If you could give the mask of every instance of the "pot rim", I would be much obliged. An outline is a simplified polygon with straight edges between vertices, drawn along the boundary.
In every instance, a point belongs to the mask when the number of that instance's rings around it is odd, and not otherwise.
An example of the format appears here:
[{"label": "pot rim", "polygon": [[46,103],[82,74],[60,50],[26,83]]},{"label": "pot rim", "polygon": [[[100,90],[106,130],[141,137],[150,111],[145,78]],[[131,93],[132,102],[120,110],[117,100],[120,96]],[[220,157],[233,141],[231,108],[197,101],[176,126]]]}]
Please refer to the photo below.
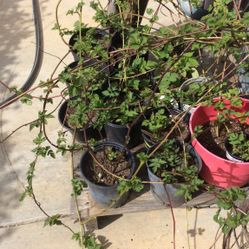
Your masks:
[{"label": "pot rim", "polygon": [[[99,35],[103,35],[103,36],[108,33],[105,31],[107,30],[96,27],[82,27],[82,31],[84,32],[84,31],[86,32],[91,29],[95,29],[93,30],[98,33],[95,34]],[[75,42],[75,38],[77,38],[77,37],[79,33],[80,32],[74,32],[71,36],[68,42],[70,48],[73,52],[76,50],[73,50],[73,47],[76,41]]]},{"label": "pot rim", "polygon": [[192,78],[188,79],[182,83],[182,84],[179,89],[180,91],[184,91],[188,89],[185,88],[187,87],[193,83],[201,83],[199,84],[205,83],[207,83],[212,80],[208,77],[199,76],[199,77]]},{"label": "pot rim", "polygon": [[[202,160],[199,155],[196,151],[192,145],[188,144],[184,144],[182,145],[187,147],[186,148],[187,152],[192,153],[192,155],[190,154],[191,156],[195,157],[197,162],[194,164],[196,165],[198,169],[198,174],[196,175],[199,175],[201,171],[203,165]],[[146,166],[148,170],[162,182],[162,179],[159,177],[153,172],[151,170],[148,164],[148,159],[146,162]],[[169,183],[170,185],[179,184],[184,184],[184,182],[179,182],[175,183]],[[158,145],[157,143],[156,145],[155,145],[149,149],[149,151],[152,150],[154,150],[152,149]]]},{"label": "pot rim", "polygon": [[[180,92],[186,92],[189,88],[190,85],[194,83],[201,84],[206,84],[211,82],[217,82],[217,81],[210,79],[212,78],[200,76],[199,77],[191,78],[183,82],[179,89]],[[179,100],[179,108],[184,111],[187,111],[190,107],[191,105],[184,102],[184,98],[182,96]],[[196,107],[196,105],[193,105],[191,109],[188,112],[191,114],[193,112]]]},{"label": "pot rim", "polygon": [[106,126],[107,125],[114,128],[119,129],[128,129],[126,125],[117,124],[112,122],[108,122],[104,125]]},{"label": "pot rim", "polygon": [[[131,166],[130,164],[131,171],[130,175],[125,179],[131,179],[135,171],[136,163],[135,158],[132,152],[125,146],[116,142],[108,141],[102,140],[104,141],[100,141],[95,147],[94,145],[94,151],[97,151],[101,149],[106,146],[112,146],[121,150],[122,149],[124,149],[131,160]],[[97,187],[100,189],[106,189],[116,187],[118,186],[118,183],[116,183],[112,185],[100,185],[93,182],[86,177],[83,172],[82,167],[84,159],[87,154],[89,154],[89,150],[88,149],[82,154],[79,165],[80,170],[80,174],[85,181],[88,182]]]},{"label": "pot rim", "polygon": [[[66,99],[60,106],[58,112],[58,119],[60,124],[67,129],[74,130],[84,131],[85,130],[93,127],[93,124],[91,124],[84,128],[73,128],[69,126],[67,121],[66,120],[63,122],[62,118],[61,120],[61,115],[62,117],[63,115],[65,120],[65,116],[63,113],[63,108],[67,109],[68,101],[71,99]],[[66,111],[65,112],[66,114]]]}]

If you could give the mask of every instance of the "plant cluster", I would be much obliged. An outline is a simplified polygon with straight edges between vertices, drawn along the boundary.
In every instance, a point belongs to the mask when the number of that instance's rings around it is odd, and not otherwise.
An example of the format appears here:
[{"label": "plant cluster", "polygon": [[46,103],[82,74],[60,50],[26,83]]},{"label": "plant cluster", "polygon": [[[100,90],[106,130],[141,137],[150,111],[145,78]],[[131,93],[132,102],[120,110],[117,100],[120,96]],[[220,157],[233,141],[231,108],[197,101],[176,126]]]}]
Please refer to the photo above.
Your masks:
[{"label": "plant cluster", "polygon": [[190,200],[192,197],[192,193],[196,192],[203,185],[203,181],[197,177],[200,169],[197,161],[194,155],[190,155],[189,148],[184,148],[184,146],[178,141],[174,139],[168,139],[154,154],[147,162],[148,165],[152,172],[162,179],[162,181],[166,184],[178,183],[180,188],[176,191],[178,195],[184,195],[186,200]]},{"label": "plant cluster", "polygon": [[[77,198],[84,192],[84,182],[76,178],[72,162],[72,193],[79,216],[80,232],[73,231],[64,224],[60,215],[49,216],[42,208],[33,190],[33,180],[39,156],[55,158],[57,153],[71,153],[72,159],[76,151],[88,150],[95,164],[102,168],[106,175],[110,174],[114,179],[113,184],[119,182],[117,199],[131,190],[139,192],[148,181],[138,176],[138,172],[146,165],[162,180],[157,184],[179,184],[178,195],[182,195],[186,201],[191,199],[194,192],[204,188],[217,196],[219,210],[214,219],[219,223],[224,233],[241,226],[246,226],[249,215],[238,210],[235,201],[245,198],[245,192],[237,188],[217,192],[200,178],[196,161],[187,149],[189,145],[182,135],[182,126],[190,110],[178,109],[184,101],[190,108],[201,104],[212,105],[218,114],[215,123],[218,133],[221,125],[227,129],[229,142],[232,146],[234,154],[247,162],[249,158],[249,146],[245,133],[230,133],[230,125],[236,121],[243,129],[249,117],[249,112],[241,112],[242,103],[236,80],[236,73],[239,67],[248,68],[248,56],[241,56],[241,47],[248,44],[248,36],[249,12],[243,12],[234,0],[214,0],[209,13],[200,21],[185,20],[173,27],[161,25],[158,29],[154,27],[158,23],[158,10],[146,9],[148,24],[141,25],[143,14],[142,9],[146,7],[141,1],[116,0],[113,13],[102,7],[99,1],[92,1],[91,6],[95,12],[94,18],[99,28],[88,27],[83,18],[84,1],[80,0],[76,7],[68,11],[67,15],[74,15],[78,17],[73,30],[62,27],[58,19],[54,28],[59,31],[60,36],[74,54],[75,61],[69,65],[54,80],[54,72],[48,81],[40,83],[38,87],[45,92],[40,99],[43,104],[42,110],[39,111],[37,119],[28,124],[31,129],[38,129],[37,135],[33,141],[35,146],[33,150],[35,157],[27,172],[27,186],[22,197],[30,196],[47,217],[45,225],[62,225],[71,231],[74,238],[82,248],[97,249],[101,248],[94,236],[84,233],[84,222],[80,214]],[[137,154],[138,164],[134,173],[128,180],[127,175],[118,174],[114,165],[120,158],[127,159],[111,148],[102,151],[101,160],[94,149],[99,140],[109,140],[105,127],[110,123],[127,128],[124,146],[130,146],[129,141],[137,135],[142,143],[131,150],[135,151],[142,148],[144,152]],[[69,143],[65,130],[58,131],[57,141],[53,141],[47,134],[47,124],[59,106],[48,112],[49,107],[54,106],[52,95],[60,85],[63,89],[60,96],[62,101],[67,98],[68,102],[64,118],[61,123],[67,123],[73,135],[73,142]],[[201,83],[194,83],[188,86],[187,90],[180,87],[188,79],[202,77],[209,80]],[[143,139],[140,135],[141,129],[143,134],[148,135],[153,142],[153,147],[146,151]],[[34,99],[28,92],[18,94],[23,103],[31,104]],[[197,138],[205,131],[205,127],[196,126],[195,130]],[[228,211],[227,218],[221,217],[221,209]],[[139,131],[135,135],[131,132],[136,125]],[[194,5],[199,6],[203,1],[191,1]],[[165,5],[158,0],[160,9]],[[114,167],[106,168],[105,162]],[[82,141],[76,141],[78,133]],[[205,62],[208,53],[209,65]],[[70,44],[66,41],[71,36]],[[102,180],[103,174],[97,176]],[[113,207],[114,199],[109,207]],[[234,8],[229,7],[234,4]]]},{"label": "plant cluster", "polygon": [[[248,122],[249,112],[243,109],[243,102],[241,98],[237,89],[229,89],[227,93],[222,94],[222,96],[218,98],[211,100],[211,103],[209,103],[217,112],[217,118],[213,122],[209,124],[211,128],[215,130],[215,136],[218,137],[225,133],[225,137],[222,143],[226,148],[227,151],[240,160],[244,161],[248,161],[248,127],[249,129]],[[201,136],[205,129],[202,125],[195,127],[195,137]]]}]

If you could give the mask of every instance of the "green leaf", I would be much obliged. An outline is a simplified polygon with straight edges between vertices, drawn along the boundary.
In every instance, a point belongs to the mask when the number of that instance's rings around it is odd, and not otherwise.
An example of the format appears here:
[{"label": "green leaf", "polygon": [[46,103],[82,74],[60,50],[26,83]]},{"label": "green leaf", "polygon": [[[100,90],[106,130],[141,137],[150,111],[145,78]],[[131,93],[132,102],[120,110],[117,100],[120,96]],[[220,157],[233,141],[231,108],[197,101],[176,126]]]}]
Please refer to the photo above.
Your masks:
[{"label": "green leaf", "polygon": [[43,132],[39,132],[39,133],[35,139],[34,138],[33,143],[37,145],[41,145],[45,140],[46,142],[46,138],[44,136]]},{"label": "green leaf", "polygon": [[54,215],[47,218],[44,222],[44,226],[62,225],[60,224],[62,224],[61,220],[58,219],[61,217],[58,213],[57,215]]},{"label": "green leaf", "polygon": [[137,192],[140,192],[143,188],[144,187],[142,183],[142,180],[141,179],[137,177],[133,177],[132,179],[128,180],[120,180],[119,182],[118,189],[117,189],[119,193],[124,193],[130,191],[128,190],[133,190]]},{"label": "green leaf", "polygon": [[25,104],[30,105],[32,105],[32,96],[28,94],[26,94],[20,98],[20,101]]},{"label": "green leaf", "polygon": [[176,81],[179,80],[179,75],[177,73],[171,72],[167,72],[163,77],[161,81],[159,86],[160,90],[162,93],[170,87],[172,83],[178,82]]},{"label": "green leaf", "polygon": [[74,178],[74,179],[71,180],[71,182],[73,189],[73,194],[72,192],[71,196],[79,196],[82,192],[87,186],[85,182],[79,179]]},{"label": "green leaf", "polygon": [[152,15],[154,11],[152,8],[148,8],[147,7],[146,12],[148,15]]},{"label": "green leaf", "polygon": [[138,159],[142,162],[146,162],[148,158],[148,155],[146,153],[142,152],[138,153],[140,154],[137,154]]},{"label": "green leaf", "polygon": [[38,119],[34,121],[30,124],[29,129],[30,131],[34,129],[34,128],[38,128],[41,124],[40,120]]},{"label": "green leaf", "polygon": [[101,245],[97,242],[96,238],[92,235],[88,235],[84,237],[84,246],[88,249],[101,249]]}]

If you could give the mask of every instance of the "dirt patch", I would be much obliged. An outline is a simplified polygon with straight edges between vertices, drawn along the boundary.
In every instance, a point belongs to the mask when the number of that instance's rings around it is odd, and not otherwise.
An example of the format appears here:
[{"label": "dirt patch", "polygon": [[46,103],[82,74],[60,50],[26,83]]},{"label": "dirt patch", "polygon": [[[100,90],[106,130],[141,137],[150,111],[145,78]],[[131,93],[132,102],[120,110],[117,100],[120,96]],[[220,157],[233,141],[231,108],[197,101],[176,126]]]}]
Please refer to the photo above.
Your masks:
[{"label": "dirt patch", "polygon": [[245,133],[249,132],[249,125],[243,126],[237,122],[233,122],[224,124],[219,124],[219,126],[214,122],[209,122],[203,125],[203,132],[199,135],[197,139],[207,150],[220,157],[226,159],[225,142],[226,137],[227,139],[227,134],[230,133],[247,132]]},{"label": "dirt patch", "polygon": [[[99,185],[108,186],[115,185],[118,181],[118,179],[107,172],[103,169],[104,166],[104,168],[110,172],[120,177],[128,178],[130,176],[131,172],[131,164],[127,159],[125,151],[119,151],[112,147],[105,147],[104,149],[99,151],[94,154],[95,158],[98,162],[98,164],[93,158],[92,162],[93,162],[90,166],[86,176],[91,181]],[[100,164],[103,166],[101,168]]]}]

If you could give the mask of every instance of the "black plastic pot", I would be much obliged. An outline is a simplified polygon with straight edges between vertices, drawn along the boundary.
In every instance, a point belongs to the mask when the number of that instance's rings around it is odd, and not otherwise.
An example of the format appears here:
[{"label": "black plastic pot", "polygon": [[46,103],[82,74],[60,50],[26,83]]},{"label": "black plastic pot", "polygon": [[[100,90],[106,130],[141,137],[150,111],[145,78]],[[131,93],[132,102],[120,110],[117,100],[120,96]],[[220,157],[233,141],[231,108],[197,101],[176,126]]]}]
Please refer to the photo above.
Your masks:
[{"label": "black plastic pot", "polygon": [[[75,138],[78,142],[82,143],[86,142],[85,137],[85,132],[87,140],[91,139],[100,140],[105,136],[103,131],[100,131],[96,129],[94,129],[92,125],[90,125],[84,129],[78,129],[78,127],[75,131]],[[70,127],[65,119],[68,104],[68,100],[64,101],[66,102],[63,102],[59,109],[58,114],[58,118],[61,125],[68,130],[73,134],[74,134],[74,129]]]},{"label": "black plastic pot", "polygon": [[[108,122],[110,123],[105,124],[104,128],[105,130],[106,135],[106,139],[109,141],[115,142],[124,145],[126,145],[126,137],[128,134],[128,129],[125,125],[121,125]],[[128,148],[132,148],[140,144],[141,142],[141,128],[140,130],[141,121],[138,121],[131,129],[129,137],[129,141],[127,145]]]},{"label": "black plastic pot", "polygon": [[[149,149],[159,142],[163,139],[163,136],[160,140],[156,140],[149,136],[146,130],[142,128],[141,131],[142,136],[145,144],[146,148]],[[165,108],[167,115],[177,115],[180,111],[177,109],[169,109]],[[150,109],[145,113],[145,118],[149,119],[151,114],[158,109]],[[182,139],[186,142],[189,142],[190,138],[190,131],[189,134],[185,137]],[[186,118],[184,118],[183,122],[188,123],[188,119]],[[170,138],[175,136],[174,131],[170,136]],[[161,108],[157,108],[159,109]],[[165,133],[164,135],[166,135]]]},{"label": "black plastic pot", "polygon": [[[162,179],[157,176],[151,171],[149,166],[147,162],[147,166],[149,181],[151,182],[150,184],[150,188],[155,198],[163,204],[166,205],[170,205],[170,202],[173,207],[178,207],[182,205],[185,201],[185,199],[183,195],[177,195],[176,193],[180,186],[180,183],[168,184],[163,184]],[[198,168],[198,174],[201,170],[202,166],[202,160],[191,145],[189,145],[185,148],[194,159]],[[160,183],[155,183],[155,182],[159,182]]]},{"label": "black plastic pot", "polygon": [[[77,54],[77,50],[73,49],[74,46],[76,42],[79,38],[79,32],[74,34],[73,34],[69,40],[69,46],[71,50],[73,56],[76,62],[77,61],[79,60],[79,56]],[[94,38],[97,40],[101,41],[107,34],[107,32],[102,29],[96,28],[95,27],[94,34]],[[85,36],[87,32],[88,30],[89,32],[89,28],[83,28],[82,31],[82,36]],[[82,55],[85,57],[87,57],[87,55]]]},{"label": "black plastic pot", "polygon": [[[107,207],[111,204],[113,200],[117,200],[113,206],[111,207],[118,207],[124,204],[129,196],[129,192],[124,193],[121,197],[122,198],[117,199],[119,195],[117,191],[118,184],[115,184],[111,186],[101,185],[93,183],[87,176],[89,174],[94,174],[94,172],[91,172],[90,169],[93,162],[93,159],[89,151],[85,151],[80,161],[80,169],[82,176],[87,184],[92,197],[96,202],[102,206]],[[125,151],[127,160],[130,164],[131,168],[131,173],[128,178],[129,179],[131,178],[135,170],[136,164],[134,156],[126,147],[120,144],[112,142],[102,142],[95,146],[94,151],[95,152],[102,150],[105,146],[110,146],[120,151]]]},{"label": "black plastic pot", "polygon": [[[97,60],[91,59],[89,59],[82,63],[82,67],[89,67],[93,66],[96,67],[99,72],[102,72],[106,74],[106,78],[109,73],[108,68],[106,65],[102,64],[99,65]],[[75,69],[76,68],[77,68],[79,62],[78,61],[74,61],[68,65],[67,66],[64,70],[64,72],[67,72]],[[96,90],[95,92],[100,92],[107,89],[108,85],[108,83],[106,79],[106,83],[103,84],[101,88],[101,89]],[[72,83],[69,80],[65,82],[68,88],[69,88]],[[69,92],[69,95],[71,98],[74,97],[72,93]],[[102,77],[105,75],[101,76]]]},{"label": "black plastic pot", "polygon": [[104,127],[106,135],[107,140],[110,141],[115,142],[120,144],[125,145],[126,137],[126,136],[128,132],[128,128],[126,126],[122,125],[120,125],[112,123],[106,123]]}]

